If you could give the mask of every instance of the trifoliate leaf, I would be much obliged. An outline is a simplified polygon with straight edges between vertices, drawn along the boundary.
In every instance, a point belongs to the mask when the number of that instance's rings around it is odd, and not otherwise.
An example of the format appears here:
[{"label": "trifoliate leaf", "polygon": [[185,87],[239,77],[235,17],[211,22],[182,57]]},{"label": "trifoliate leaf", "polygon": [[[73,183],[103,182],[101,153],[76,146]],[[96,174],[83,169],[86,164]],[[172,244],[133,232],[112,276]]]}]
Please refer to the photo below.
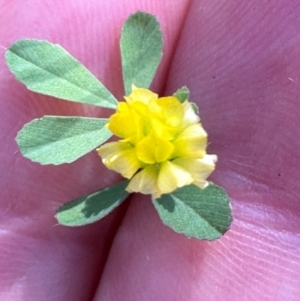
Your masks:
[{"label": "trifoliate leaf", "polygon": [[130,181],[126,180],[117,184],[89,195],[84,196],[63,205],[58,209],[55,216],[60,224],[68,226],[80,226],[92,223],[97,221],[104,217],[112,211],[117,207],[125,200],[129,193],[125,189],[129,182]]},{"label": "trifoliate leaf", "polygon": [[175,97],[182,103],[186,101],[187,99],[188,101],[189,95],[190,93],[188,88],[185,86],[183,86],[183,87],[177,90],[173,95]]},{"label": "trifoliate leaf", "polygon": [[152,201],[159,214],[164,224],[170,227],[176,232],[186,235],[188,237],[193,237],[199,239],[213,240],[222,236],[229,228],[232,220],[230,202],[225,190],[211,183],[207,188],[201,189],[194,185],[186,186],[177,190],[171,194],[167,194],[156,200]]},{"label": "trifoliate leaf", "polygon": [[122,64],[123,74],[123,78],[126,95],[130,94],[132,86],[132,84],[141,88],[149,88],[161,59],[162,55],[162,35],[158,21],[153,15],[142,12],[137,12],[129,17],[125,23],[122,30],[120,45],[121,49]]},{"label": "trifoliate leaf", "polygon": [[94,149],[112,136],[111,132],[105,127],[108,121],[107,119],[79,117],[49,116],[45,116],[42,118],[33,120],[25,125],[17,135],[16,140],[23,155],[35,162],[38,162],[42,164],[51,164],[58,165],[64,163],[69,163],[74,161]]},{"label": "trifoliate leaf", "polygon": [[26,85],[29,90],[43,94],[71,101],[87,104],[110,108],[116,108],[118,102],[112,94],[79,62],[74,58],[64,49],[60,46],[43,40],[27,39],[21,39],[14,43],[6,52],[6,61],[9,68],[19,81]]}]

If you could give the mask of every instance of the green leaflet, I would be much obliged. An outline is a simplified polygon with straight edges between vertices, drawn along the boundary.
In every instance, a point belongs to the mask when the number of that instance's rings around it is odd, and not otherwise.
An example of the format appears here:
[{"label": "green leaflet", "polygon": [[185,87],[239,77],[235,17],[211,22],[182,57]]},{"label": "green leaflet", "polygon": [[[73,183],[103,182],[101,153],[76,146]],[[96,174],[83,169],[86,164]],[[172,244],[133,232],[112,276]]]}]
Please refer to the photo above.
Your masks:
[{"label": "green leaflet", "polygon": [[130,94],[133,83],[136,87],[144,88],[149,88],[161,59],[162,55],[162,34],[160,29],[160,25],[157,20],[153,15],[142,12],[137,12],[129,17],[124,24],[122,31],[120,44],[122,61],[123,77],[125,92],[126,95]]},{"label": "green leaflet", "polygon": [[[183,86],[183,87],[177,90],[173,95],[175,97],[182,103],[189,99],[189,95],[190,93],[189,89],[185,86]],[[195,102],[190,102],[193,109],[195,113],[195,114],[199,115],[199,111],[198,107]]]},{"label": "green leaflet", "polygon": [[199,116],[199,109],[196,103],[192,102],[190,102],[194,112],[195,112],[195,114]]},{"label": "green leaflet", "polygon": [[177,90],[173,95],[175,97],[182,103],[186,101],[187,99],[188,101],[189,95],[190,93],[188,88],[185,86],[183,86],[183,87]]},{"label": "green leaflet", "polygon": [[22,39],[15,42],[6,52],[6,61],[11,71],[19,81],[26,85],[29,90],[43,94],[76,102],[110,108],[116,108],[117,101],[113,95],[82,65],[65,50],[60,46],[43,40],[27,39]]},{"label": "green leaflet", "polygon": [[160,198],[152,201],[163,222],[163,223],[170,227],[176,232],[183,234],[189,237],[193,237],[199,239],[213,240],[220,237],[229,229],[232,219],[231,212],[230,201],[225,191],[221,188],[211,183],[206,189],[201,189],[193,185],[183,187],[170,194],[164,195]]},{"label": "green leaflet", "polygon": [[64,163],[68,163],[72,162],[91,151],[111,137],[111,133],[105,126],[108,120],[106,119],[82,117],[46,116],[40,119],[35,119],[25,125],[17,135],[16,140],[23,155],[33,161],[43,164],[51,164],[58,165]]},{"label": "green leaflet", "polygon": [[125,200],[128,195],[128,193],[125,189],[129,182],[130,181],[126,180],[117,184],[104,189],[90,195],[84,196],[63,205],[58,209],[55,216],[60,224],[68,226],[80,226],[92,223],[97,221],[104,217],[112,211],[117,207]]}]

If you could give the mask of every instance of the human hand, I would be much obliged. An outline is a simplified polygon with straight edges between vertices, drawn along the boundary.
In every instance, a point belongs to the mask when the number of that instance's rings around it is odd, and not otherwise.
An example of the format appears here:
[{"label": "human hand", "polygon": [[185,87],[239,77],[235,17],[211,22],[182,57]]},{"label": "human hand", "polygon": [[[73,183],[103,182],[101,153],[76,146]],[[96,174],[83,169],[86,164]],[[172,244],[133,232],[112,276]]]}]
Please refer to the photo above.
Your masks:
[{"label": "human hand", "polygon": [[219,158],[212,180],[227,190],[232,199],[234,220],[231,230],[220,240],[212,242],[191,240],[175,233],[161,223],[148,197],[136,195],[110,215],[96,224],[80,228],[69,228],[58,225],[53,216],[56,208],[64,202],[97,190],[117,181],[117,176],[104,168],[96,151],[69,165],[58,166],[41,166],[22,157],[14,140],[17,132],[29,120],[46,115],[69,115],[104,116],[107,111],[54,99],[30,92],[10,74],[1,54],[0,77],[1,100],[0,104],[2,145],[0,160],[2,173],[0,181],[1,230],[0,235],[0,301],[25,300],[73,300],[140,300],[239,300],[298,300],[299,291],[298,278],[300,262],[299,216],[300,212],[299,153],[300,140],[297,135],[300,124],[297,114],[300,110],[299,59],[298,51],[300,21],[298,4],[276,0],[271,3],[255,0],[249,2],[185,1],[123,1],[71,1],[58,2],[47,0],[39,1],[2,1],[0,44],[6,48],[18,38],[39,38],[60,44],[97,76],[119,100],[123,98],[123,92],[118,44],[121,26],[128,15],[140,9],[155,14],[161,23],[164,36],[164,57],[152,88],[163,95],[172,93],[184,84],[191,90],[191,100],[199,105],[202,122],[209,135],[209,152],[217,154]]}]

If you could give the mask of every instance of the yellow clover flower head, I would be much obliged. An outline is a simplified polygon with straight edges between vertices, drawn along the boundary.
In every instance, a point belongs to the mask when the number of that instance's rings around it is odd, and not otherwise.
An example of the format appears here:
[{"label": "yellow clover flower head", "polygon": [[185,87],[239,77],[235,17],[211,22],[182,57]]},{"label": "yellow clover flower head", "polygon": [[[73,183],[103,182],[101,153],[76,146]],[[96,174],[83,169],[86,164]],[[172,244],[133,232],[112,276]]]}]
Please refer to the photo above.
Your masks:
[{"label": "yellow clover flower head", "polygon": [[107,126],[109,130],[121,140],[104,144],[97,150],[103,162],[106,167],[119,173],[130,181],[126,189],[129,192],[139,192],[145,194],[151,194],[154,199],[158,198],[163,194],[171,193],[178,188],[186,185],[193,184],[204,189],[208,184],[206,178],[214,171],[217,155],[206,155],[207,139],[207,134],[201,125],[199,116],[195,113],[190,101],[180,102],[175,96],[161,97],[149,90],[133,86],[131,94],[125,98],[125,102],[120,102],[115,113],[110,118]]}]

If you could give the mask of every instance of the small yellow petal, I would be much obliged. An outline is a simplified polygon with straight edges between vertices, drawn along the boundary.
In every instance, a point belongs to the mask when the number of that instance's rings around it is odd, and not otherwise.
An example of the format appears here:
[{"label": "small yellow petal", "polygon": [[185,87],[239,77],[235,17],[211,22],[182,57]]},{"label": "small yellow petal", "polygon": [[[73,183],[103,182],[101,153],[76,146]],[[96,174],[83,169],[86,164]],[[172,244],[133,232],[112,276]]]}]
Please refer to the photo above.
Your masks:
[{"label": "small yellow petal", "polygon": [[151,117],[151,121],[153,129],[159,137],[164,137],[164,139],[171,140],[175,137],[182,125],[182,120],[184,112],[181,103],[174,97],[164,97],[149,103],[149,113]]},{"label": "small yellow petal", "polygon": [[156,163],[163,162],[169,159],[172,153],[173,153],[174,147],[172,143],[159,137],[158,137],[153,133],[140,141],[136,146],[136,150],[137,156],[141,161],[147,164],[151,164]]},{"label": "small yellow petal", "polygon": [[171,141],[172,140],[175,138],[178,131],[178,128],[175,128],[170,126],[166,126],[165,122],[158,118],[152,117],[151,119],[151,123],[152,129],[158,137],[162,137],[163,139]]},{"label": "small yellow petal", "polygon": [[160,106],[163,113],[163,117],[166,125],[169,126],[173,127],[177,127],[181,125],[184,114],[184,111],[182,105],[178,100],[177,98],[171,96],[169,97],[165,97],[159,98],[156,103]]},{"label": "small yellow petal", "polygon": [[146,116],[147,118],[148,114],[148,106],[144,103],[140,101],[137,101],[130,104],[130,108],[136,112],[136,113],[141,115],[142,116]]},{"label": "small yellow petal", "polygon": [[173,157],[183,157],[200,158],[205,155],[205,151],[207,144],[207,135],[201,124],[193,124],[187,127],[179,136],[174,142],[175,151],[174,152]]},{"label": "small yellow petal", "polygon": [[149,102],[154,100],[155,101],[158,97],[158,95],[154,93],[147,89],[139,88],[134,87],[136,88],[132,90],[132,92],[129,96],[125,97],[124,97],[127,103],[130,104],[137,101],[142,102],[147,105],[148,105]]},{"label": "small yellow petal", "polygon": [[117,112],[114,114],[109,118],[108,129],[117,136],[123,138],[128,137],[134,135],[136,131],[136,127],[135,126],[137,122],[137,118],[136,114],[133,114],[131,109],[130,108],[127,103],[121,102],[120,102],[117,109]]},{"label": "small yellow petal", "polygon": [[119,142],[111,142],[104,145],[97,149],[98,153],[101,157],[103,162],[107,168],[115,171],[119,173],[126,178],[131,178],[136,172],[136,171],[142,167],[141,163],[136,156],[135,150],[130,144]]},{"label": "small yellow petal", "polygon": [[201,188],[205,188],[206,187],[208,183],[206,180],[209,175],[214,171],[216,162],[217,162],[217,156],[215,155],[205,155],[204,157],[200,159],[186,158],[179,158],[174,160],[173,163],[178,165],[180,166],[189,172],[192,176],[194,181],[193,183],[197,186]]},{"label": "small yellow petal", "polygon": [[135,143],[144,137],[144,131],[147,131],[147,126],[149,129],[149,121],[145,116],[147,115],[145,111],[144,115],[143,115],[135,110],[137,107],[141,110],[145,109],[145,104],[138,102],[133,108],[126,103],[119,103],[117,112],[110,117],[109,122],[107,126],[109,130],[117,136],[125,139],[129,142]]},{"label": "small yellow petal", "polygon": [[126,189],[129,193],[134,192],[139,192],[145,194],[151,194],[154,198],[158,198],[161,194],[158,188],[157,183],[158,169],[153,165],[149,165],[142,170],[137,173],[131,180],[126,188]]},{"label": "small yellow petal", "polygon": [[165,194],[170,193],[180,187],[191,184],[193,181],[193,179],[189,172],[180,166],[173,163],[174,162],[167,161],[162,164],[158,177],[158,186],[162,194]]}]

